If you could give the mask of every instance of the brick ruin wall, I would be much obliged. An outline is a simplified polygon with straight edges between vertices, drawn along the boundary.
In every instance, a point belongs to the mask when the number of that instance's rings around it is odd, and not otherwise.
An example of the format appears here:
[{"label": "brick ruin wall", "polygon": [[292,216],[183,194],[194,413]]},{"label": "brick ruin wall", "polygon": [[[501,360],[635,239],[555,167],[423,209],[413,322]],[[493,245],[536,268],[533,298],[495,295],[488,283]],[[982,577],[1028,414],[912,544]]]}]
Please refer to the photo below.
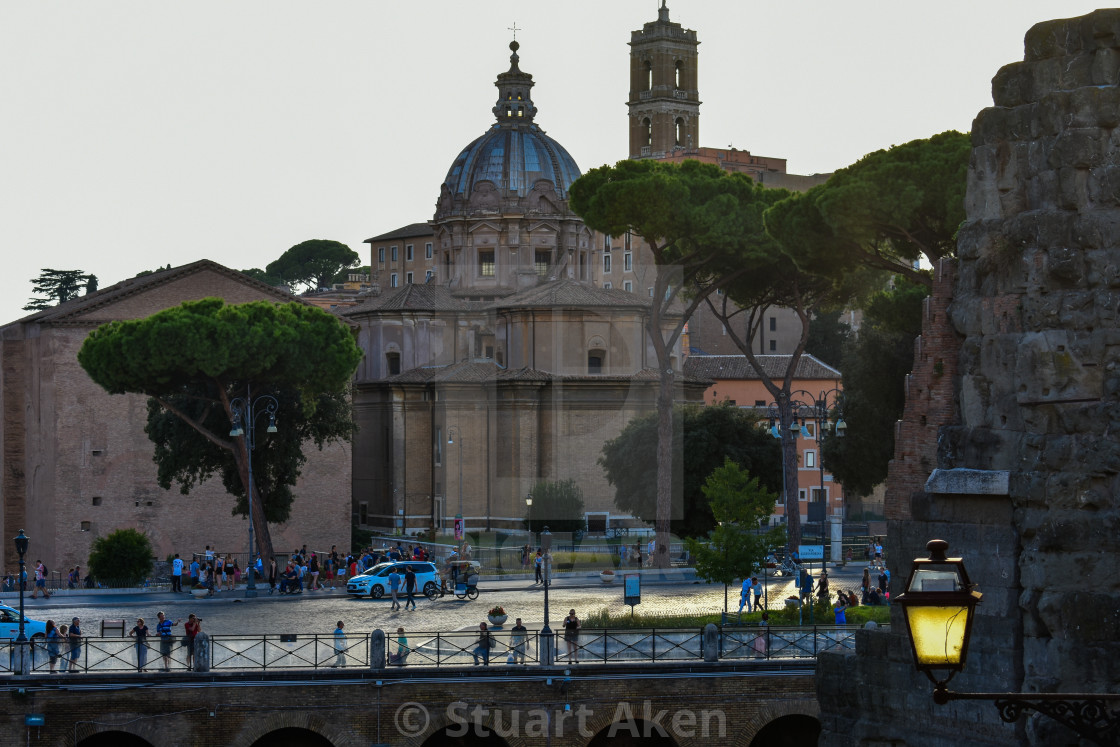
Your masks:
[{"label": "brick ruin wall", "polygon": [[[1001,494],[922,492],[919,465],[930,445],[911,418],[934,414],[909,401],[896,465],[892,465],[892,518],[887,545],[894,595],[902,591],[912,557],[924,555],[924,541],[937,536],[950,541],[950,554],[962,554],[984,597],[978,612],[966,669],[952,684],[961,691],[1109,692],[1120,682],[1120,585],[1116,536],[1120,526],[1120,118],[1120,9],[1035,25],[1026,35],[1024,61],[1006,66],[993,79],[994,106],[981,112],[974,122],[965,222],[959,235],[956,279],[944,333],[958,335],[957,372],[951,376],[956,394],[932,392],[953,406],[939,416],[935,468],[1006,473],[1008,489]],[[914,671],[899,611],[893,609],[891,633],[862,632],[855,656],[822,655],[818,671],[824,745],[922,746],[1074,743],[1072,732],[1041,716],[1001,725],[992,703],[932,704],[930,683]],[[926,396],[919,356],[909,395]]]}]

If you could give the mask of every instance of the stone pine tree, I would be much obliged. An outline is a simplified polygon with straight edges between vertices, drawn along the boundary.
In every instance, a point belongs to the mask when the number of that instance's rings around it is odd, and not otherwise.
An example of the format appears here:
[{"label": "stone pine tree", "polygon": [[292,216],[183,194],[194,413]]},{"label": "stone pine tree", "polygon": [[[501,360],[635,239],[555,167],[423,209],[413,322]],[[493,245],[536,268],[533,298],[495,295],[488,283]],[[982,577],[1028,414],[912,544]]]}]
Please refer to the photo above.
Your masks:
[{"label": "stone pine tree", "polygon": [[672,451],[674,374],[672,368],[672,352],[692,312],[722,284],[750,270],[747,264],[717,266],[722,256],[748,257],[752,244],[765,238],[761,215],[766,207],[790,193],[780,190],[764,190],[742,174],[730,174],[714,166],[689,160],[679,165],[655,161],[624,161],[592,170],[573,183],[570,192],[572,209],[593,229],[612,236],[634,233],[643,239],[654,261],[655,273],[646,330],[655,354],[659,377],[657,402],[658,430],[656,536],[657,548],[653,563],[663,568],[669,564],[668,546],[672,513]]},{"label": "stone pine tree", "polygon": [[166,489],[174,479],[184,494],[217,472],[229,492],[237,497],[234,513],[247,512],[248,458],[245,438],[230,436],[232,418],[231,401],[251,388],[254,395],[268,393],[278,396],[282,405],[275,433],[258,439],[254,457],[252,516],[259,550],[266,559],[273,555],[268,523],[286,520],[306,442],[321,446],[337,439],[348,440],[354,428],[347,395],[350,380],[362,355],[350,330],[327,312],[298,302],[279,305],[262,301],[229,306],[220,299],[208,298],[167,309],[145,319],[111,322],[91,332],[78,353],[78,361],[94,381],[112,394],[136,393],[149,396],[148,436],[154,442],[160,482]]},{"label": "stone pine tree", "polygon": [[851,267],[861,265],[899,274],[928,288],[932,282],[928,273],[914,267],[921,257],[933,264],[942,257],[955,255],[957,230],[965,219],[964,204],[967,171],[971,148],[969,136],[955,131],[950,131],[869,154],[852,165],[838,171],[825,183],[776,204],[765,216],[767,231],[794,252],[816,255],[818,262]]},{"label": "stone pine tree", "polygon": [[360,256],[346,245],[337,241],[321,239],[315,239],[302,242],[288,249],[276,260],[265,267],[265,275],[279,278],[290,287],[297,285],[305,285],[310,291],[329,285],[342,269],[356,266],[360,261]]},{"label": "stone pine tree", "polygon": [[33,292],[41,296],[30,299],[24,310],[33,311],[43,310],[68,301],[79,296],[83,290],[87,293],[96,292],[98,285],[98,278],[81,270],[57,270],[43,267],[39,276],[33,280]]}]

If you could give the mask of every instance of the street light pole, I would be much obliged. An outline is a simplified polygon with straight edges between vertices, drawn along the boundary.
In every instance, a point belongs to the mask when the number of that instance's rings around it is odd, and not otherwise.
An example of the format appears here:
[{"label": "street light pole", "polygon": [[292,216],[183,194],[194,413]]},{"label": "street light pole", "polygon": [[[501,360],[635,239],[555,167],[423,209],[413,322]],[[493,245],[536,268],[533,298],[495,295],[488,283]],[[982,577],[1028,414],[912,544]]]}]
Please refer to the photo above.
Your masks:
[{"label": "street light pole", "polygon": [[553,634],[549,626],[549,589],[551,577],[551,544],[552,538],[549,529],[546,525],[541,532],[541,545],[544,552],[543,556],[544,570],[543,578],[544,582],[544,624],[541,631],[541,637],[543,645],[541,652],[541,665],[553,666],[555,656]]},{"label": "street light pole", "polygon": [[[266,433],[277,433],[275,421],[280,402],[273,395],[262,395],[253,400],[251,393],[251,386],[247,385],[246,398],[234,398],[229,404],[233,417],[233,426],[230,432],[231,437],[243,436],[245,441],[248,477],[248,486],[247,490],[248,502],[249,532],[248,581],[245,593],[246,598],[252,598],[257,596],[255,580],[254,541],[252,454],[256,444],[255,431],[257,415],[266,414],[270,417]],[[263,406],[263,410],[258,409]]]},{"label": "street light pole", "polygon": [[459,438],[458,449],[458,509],[457,518],[461,521],[460,525],[462,530],[462,537],[456,537],[457,540],[465,539],[465,522],[463,518],[462,489],[462,442],[461,431],[457,425],[451,425],[448,429],[448,445],[455,445],[455,438]]},{"label": "street light pole", "polygon": [[19,557],[19,631],[16,643],[19,654],[18,674],[28,674],[26,666],[26,653],[28,640],[25,633],[24,602],[25,557],[29,544],[29,539],[22,528],[14,539],[15,547]]}]

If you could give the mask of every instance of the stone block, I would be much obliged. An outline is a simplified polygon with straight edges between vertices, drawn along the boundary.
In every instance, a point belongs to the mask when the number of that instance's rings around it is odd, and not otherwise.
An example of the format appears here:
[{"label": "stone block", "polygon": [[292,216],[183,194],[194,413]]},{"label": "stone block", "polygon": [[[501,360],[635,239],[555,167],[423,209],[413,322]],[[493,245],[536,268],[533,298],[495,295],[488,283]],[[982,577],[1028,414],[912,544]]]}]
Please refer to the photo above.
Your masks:
[{"label": "stone block", "polygon": [[1007,495],[1009,473],[1005,471],[993,471],[974,469],[958,468],[956,469],[935,469],[926,482],[925,489],[928,493],[941,494]]},{"label": "stone block", "polygon": [[1019,403],[1040,402],[1054,402],[1063,400],[1096,398],[1099,394],[1101,386],[1101,372],[1097,366],[1085,366],[1072,354],[1069,331],[1061,329],[1054,329],[1043,332],[1023,334],[1019,360],[1015,373],[1015,380],[1020,383],[1017,395]]},{"label": "stone block", "polygon": [[1054,138],[1053,146],[1049,154],[1048,165],[1056,169],[1069,167],[1086,169],[1103,164],[1105,160],[1105,151],[1109,140],[1098,127],[1084,127],[1082,128],[1068,128]]},{"label": "stone block", "polygon": [[1071,24],[1067,35],[1066,48],[1070,54],[1082,50],[1089,51],[1101,48],[1115,48],[1120,47],[1120,10],[1114,9],[1100,9],[1080,18],[1070,19],[1066,22]]},{"label": "stone block", "polygon": [[1076,19],[1061,19],[1045,21],[1034,25],[1026,32],[1024,40],[1024,58],[1029,61],[1035,61],[1070,55],[1082,51],[1084,44],[1082,29],[1083,18]]},{"label": "stone block", "polygon": [[1015,62],[1001,68],[992,79],[992,95],[994,104],[998,107],[1014,107],[1026,103],[1031,100],[1031,76],[1027,63]]}]

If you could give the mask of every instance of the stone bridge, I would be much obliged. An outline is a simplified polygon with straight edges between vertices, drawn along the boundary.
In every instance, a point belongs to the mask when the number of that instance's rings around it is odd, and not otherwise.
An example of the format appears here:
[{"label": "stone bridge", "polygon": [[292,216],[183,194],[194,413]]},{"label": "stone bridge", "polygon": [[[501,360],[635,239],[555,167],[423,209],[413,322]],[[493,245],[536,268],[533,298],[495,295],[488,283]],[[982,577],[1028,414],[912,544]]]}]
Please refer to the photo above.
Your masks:
[{"label": "stone bridge", "polygon": [[0,745],[105,746],[357,747],[462,745],[592,747],[640,743],[655,745],[740,745],[744,747],[816,745],[820,729],[813,660],[790,662],[668,662],[627,666],[594,664],[532,668],[505,666],[373,671],[366,669],[130,675],[87,673],[3,678],[8,703],[0,720]]}]

